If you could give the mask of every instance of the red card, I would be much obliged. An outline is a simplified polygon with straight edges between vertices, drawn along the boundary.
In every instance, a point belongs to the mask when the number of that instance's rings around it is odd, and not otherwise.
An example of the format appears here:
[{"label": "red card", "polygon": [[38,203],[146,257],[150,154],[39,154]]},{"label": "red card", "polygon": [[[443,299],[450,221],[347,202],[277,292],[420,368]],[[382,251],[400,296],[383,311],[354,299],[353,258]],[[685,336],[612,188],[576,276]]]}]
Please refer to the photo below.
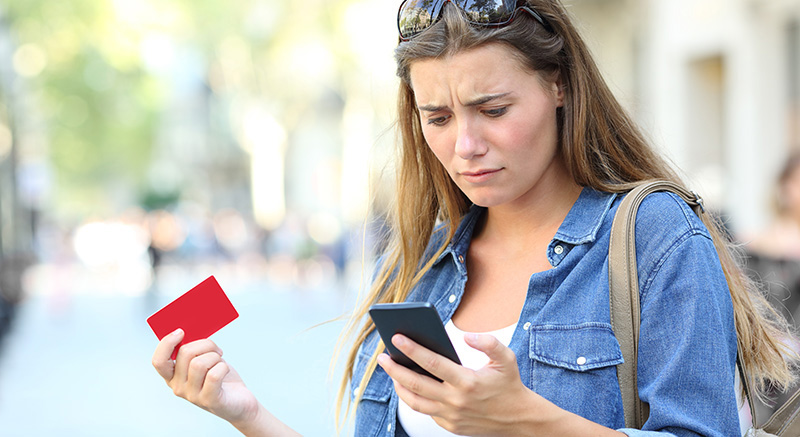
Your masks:
[{"label": "red card", "polygon": [[200,339],[205,339],[238,317],[237,312],[213,276],[210,277],[176,299],[149,317],[147,321],[159,340],[179,328],[184,329],[185,335],[172,354],[174,360],[181,345]]}]

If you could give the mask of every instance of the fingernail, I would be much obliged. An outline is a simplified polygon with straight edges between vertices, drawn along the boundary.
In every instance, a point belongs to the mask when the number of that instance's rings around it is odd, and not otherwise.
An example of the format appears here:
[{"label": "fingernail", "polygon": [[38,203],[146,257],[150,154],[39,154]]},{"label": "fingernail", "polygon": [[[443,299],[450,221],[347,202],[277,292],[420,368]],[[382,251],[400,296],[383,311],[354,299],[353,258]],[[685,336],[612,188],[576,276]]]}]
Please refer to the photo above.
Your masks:
[{"label": "fingernail", "polygon": [[396,335],[392,340],[395,345],[400,346],[404,345],[406,344],[406,340],[404,337]]},{"label": "fingernail", "polygon": [[174,331],[173,331],[171,335],[176,336],[182,335],[183,334],[183,330],[180,328],[179,328]]},{"label": "fingernail", "polygon": [[380,366],[383,367],[384,364],[388,358],[388,355],[384,353],[382,353],[377,357],[377,361]]}]

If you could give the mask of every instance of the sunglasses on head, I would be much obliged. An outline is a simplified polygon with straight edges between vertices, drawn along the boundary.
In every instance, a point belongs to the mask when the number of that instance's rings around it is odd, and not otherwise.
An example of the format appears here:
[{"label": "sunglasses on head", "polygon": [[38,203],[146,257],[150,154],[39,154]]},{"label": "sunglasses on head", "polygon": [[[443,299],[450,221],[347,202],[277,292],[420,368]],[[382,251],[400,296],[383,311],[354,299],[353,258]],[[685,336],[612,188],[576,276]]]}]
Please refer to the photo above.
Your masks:
[{"label": "sunglasses on head", "polygon": [[519,11],[526,11],[549,32],[553,32],[552,27],[544,21],[540,14],[527,5],[524,0],[404,0],[399,8],[397,21],[401,41],[408,41],[433,25],[440,19],[445,3],[450,2],[464,12],[469,23],[475,25],[487,27],[500,27],[510,24],[514,19]]}]

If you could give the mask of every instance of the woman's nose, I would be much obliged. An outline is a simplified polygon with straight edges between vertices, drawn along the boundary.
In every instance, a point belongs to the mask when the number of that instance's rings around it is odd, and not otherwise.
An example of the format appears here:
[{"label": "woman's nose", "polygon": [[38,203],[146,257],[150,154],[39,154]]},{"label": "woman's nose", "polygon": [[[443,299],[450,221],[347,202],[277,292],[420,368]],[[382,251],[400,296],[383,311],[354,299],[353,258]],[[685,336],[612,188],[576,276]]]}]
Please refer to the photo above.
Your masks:
[{"label": "woman's nose", "polygon": [[486,144],[478,128],[474,123],[463,122],[458,125],[458,133],[455,145],[455,153],[461,158],[467,160],[471,159],[477,156],[481,156],[487,152]]}]

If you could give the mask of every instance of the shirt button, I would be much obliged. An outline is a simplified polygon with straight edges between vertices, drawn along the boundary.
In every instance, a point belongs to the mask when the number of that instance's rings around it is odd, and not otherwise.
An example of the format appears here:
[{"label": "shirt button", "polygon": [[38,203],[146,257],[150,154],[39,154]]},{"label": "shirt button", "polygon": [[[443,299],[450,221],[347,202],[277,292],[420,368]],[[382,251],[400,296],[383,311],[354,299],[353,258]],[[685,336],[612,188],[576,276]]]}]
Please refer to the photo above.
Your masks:
[{"label": "shirt button", "polygon": [[526,322],[523,327],[524,330],[527,331],[528,331],[531,325],[531,323],[530,322]]},{"label": "shirt button", "polygon": [[463,264],[464,263],[464,259],[463,255],[459,255],[458,257],[458,261]]},{"label": "shirt button", "polygon": [[558,245],[554,247],[554,252],[558,255],[562,254],[564,251],[564,250],[563,246],[559,245]]},{"label": "shirt button", "polygon": [[392,424],[388,424],[387,428],[387,432],[391,432],[392,426]]},{"label": "shirt button", "polygon": [[576,361],[578,365],[582,365],[586,364],[587,360],[585,357],[579,357]]},{"label": "shirt button", "polygon": [[448,300],[449,300],[450,303],[454,303],[456,299],[456,296],[454,295],[450,295]]}]

